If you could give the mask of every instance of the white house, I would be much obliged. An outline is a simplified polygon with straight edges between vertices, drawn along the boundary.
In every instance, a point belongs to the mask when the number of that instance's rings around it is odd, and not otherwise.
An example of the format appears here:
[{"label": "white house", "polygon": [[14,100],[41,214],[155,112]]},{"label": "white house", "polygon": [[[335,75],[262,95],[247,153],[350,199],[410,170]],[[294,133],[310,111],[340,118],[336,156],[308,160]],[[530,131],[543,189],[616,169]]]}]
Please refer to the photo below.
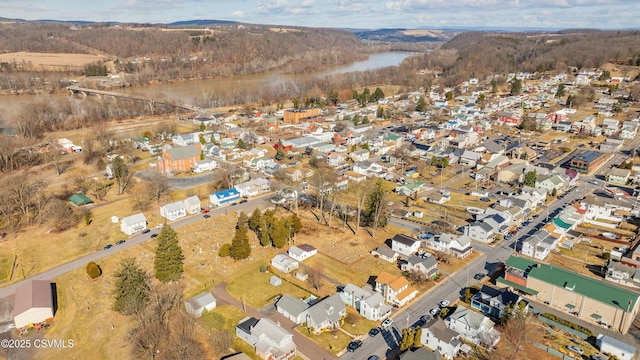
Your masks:
[{"label": "white house", "polygon": [[346,306],[343,302],[338,293],[325,298],[309,307],[307,311],[306,321],[307,327],[317,334],[326,329],[340,328],[340,323],[344,316],[346,316]]},{"label": "white house", "polygon": [[271,265],[276,269],[284,273],[288,273],[298,268],[300,264],[295,260],[284,254],[278,254],[273,257],[271,261]]},{"label": "white house", "polygon": [[216,169],[218,166],[218,164],[214,159],[206,158],[202,160],[200,160],[195,162],[194,166],[192,167],[192,171],[196,173],[199,173]]},{"label": "white house", "polygon": [[192,214],[199,213],[201,210],[201,204],[200,200],[198,196],[194,195],[185,199],[183,202],[187,213]]},{"label": "white house", "polygon": [[398,307],[402,307],[414,298],[418,292],[413,286],[409,285],[408,281],[402,276],[398,277],[383,271],[378,276],[375,281],[375,291],[376,291],[382,294],[386,302]]},{"label": "white house", "polygon": [[306,311],[309,307],[308,304],[301,300],[292,296],[284,294],[275,303],[276,310],[285,317],[297,324],[300,324],[304,322],[306,317]]},{"label": "white house", "polygon": [[124,233],[128,235],[132,235],[136,232],[141,231],[147,228],[147,220],[143,213],[137,213],[139,214],[132,215],[121,219],[121,229]]},{"label": "white house", "polygon": [[235,188],[231,188],[231,189],[219,191],[214,193],[210,193],[210,202],[217,207],[227,204],[232,203],[232,202],[240,199],[240,193]]},{"label": "white house", "polygon": [[396,234],[391,240],[392,247],[390,248],[394,251],[406,256],[409,256],[417,252],[421,245],[421,241],[403,234]]},{"label": "white house", "polygon": [[317,254],[317,249],[311,245],[305,244],[297,246],[292,246],[288,251],[288,255],[295,260],[302,261],[313,256]]},{"label": "white house", "polygon": [[253,197],[266,192],[270,192],[270,186],[268,180],[264,178],[255,178],[255,179],[242,183],[235,185],[233,188],[239,192],[240,196],[247,197]]},{"label": "white house", "polygon": [[254,347],[257,355],[266,360],[289,360],[296,357],[296,345],[293,341],[293,335],[272,320],[267,318],[258,319],[246,317],[240,321],[236,327],[236,335]]},{"label": "white house", "polygon": [[604,353],[614,355],[620,360],[630,360],[634,359],[634,356],[637,349],[634,347],[626,343],[603,334],[599,334],[596,340],[596,344],[600,351]]},{"label": "white house", "polygon": [[204,292],[194,297],[189,299],[184,303],[185,309],[188,313],[197,317],[201,316],[204,310],[210,311],[216,308],[216,299],[210,292]]},{"label": "white house", "polygon": [[465,235],[456,235],[445,233],[440,235],[434,236],[424,240],[426,246],[435,250],[454,255],[459,258],[465,258],[472,253],[471,238]]},{"label": "white house", "polygon": [[487,317],[464,306],[459,305],[453,313],[449,314],[445,321],[448,327],[459,334],[463,338],[475,344],[491,347],[495,346],[500,339],[500,333],[494,329],[494,322]]},{"label": "white house", "polygon": [[54,307],[54,296],[51,282],[43,280],[33,280],[16,288],[14,297],[15,301],[13,312],[15,327],[20,329],[29,325],[43,322],[48,319],[52,319],[56,310]]},{"label": "white house", "polygon": [[376,292],[372,293],[369,291],[349,283],[338,293],[345,304],[355,308],[361,315],[369,320],[378,321],[390,316],[392,308],[384,302],[384,298],[380,293]]},{"label": "white house", "polygon": [[365,149],[360,149],[362,150],[357,150],[350,153],[349,156],[354,162],[364,161],[369,159],[369,155],[370,155],[369,151]]},{"label": "white house", "polygon": [[465,235],[472,239],[480,242],[487,243],[491,242],[495,236],[493,227],[487,223],[482,221],[477,221],[472,223],[465,227]]},{"label": "white house", "polygon": [[184,201],[177,201],[177,202],[166,204],[160,207],[160,215],[170,221],[174,221],[178,219],[186,216],[186,209]]},{"label": "white house", "polygon": [[382,245],[371,251],[371,254],[378,257],[383,260],[394,263],[396,262],[399,256],[399,254],[398,253],[387,246],[386,245]]},{"label": "white house", "polygon": [[454,356],[458,353],[462,344],[457,333],[447,327],[443,320],[438,317],[435,317],[426,323],[422,328],[422,330],[420,342],[427,347],[433,350],[437,350],[445,359],[452,360]]}]

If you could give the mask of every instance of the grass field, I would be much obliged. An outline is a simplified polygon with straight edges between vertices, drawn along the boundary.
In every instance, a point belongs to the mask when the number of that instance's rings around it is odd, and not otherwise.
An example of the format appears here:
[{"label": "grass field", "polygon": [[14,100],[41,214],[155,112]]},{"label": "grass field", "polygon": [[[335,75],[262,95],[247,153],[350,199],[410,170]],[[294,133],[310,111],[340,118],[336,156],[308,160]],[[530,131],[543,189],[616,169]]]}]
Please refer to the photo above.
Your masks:
[{"label": "grass field", "polygon": [[8,253],[0,252],[0,283],[3,283],[9,281],[11,276],[13,267],[14,267],[16,256]]},{"label": "grass field", "polygon": [[46,68],[52,70],[56,68],[73,67],[80,67],[90,63],[97,62],[104,59],[104,56],[91,54],[56,53],[46,53],[26,52],[22,51],[18,52],[0,54],[0,62],[4,62],[29,63],[35,67]]},{"label": "grass field", "polygon": [[323,332],[317,335],[310,334],[308,330],[301,326],[297,326],[296,331],[297,331],[317,344],[334,354],[337,354],[344,349],[353,340],[348,335],[341,331],[337,330],[329,332]]},{"label": "grass field", "polygon": [[358,286],[362,286],[368,282],[369,278],[377,276],[380,272],[385,271],[395,275],[401,275],[401,272],[396,265],[374,257],[370,255],[348,265],[342,263],[323,254],[322,253],[305,260],[305,264],[310,267],[316,269],[321,269],[324,274],[344,284],[352,283]]}]

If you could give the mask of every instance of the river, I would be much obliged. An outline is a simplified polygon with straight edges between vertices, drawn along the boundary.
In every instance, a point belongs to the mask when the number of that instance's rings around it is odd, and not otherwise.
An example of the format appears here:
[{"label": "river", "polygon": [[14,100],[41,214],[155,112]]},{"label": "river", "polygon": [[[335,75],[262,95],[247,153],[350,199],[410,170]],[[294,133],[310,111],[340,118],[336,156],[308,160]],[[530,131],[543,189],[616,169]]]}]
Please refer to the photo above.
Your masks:
[{"label": "river", "polygon": [[[226,94],[232,92],[245,90],[250,91],[263,88],[267,89],[280,85],[286,86],[288,82],[296,80],[305,80],[310,78],[350,72],[363,71],[398,65],[406,58],[416,53],[410,52],[388,52],[369,55],[368,60],[360,61],[319,72],[292,75],[288,75],[277,72],[200,80],[193,80],[162,84],[158,84],[115,90],[150,97],[164,97],[178,101],[193,104],[197,98],[203,98],[205,94],[210,97],[214,97],[219,94]],[[41,102],[53,101],[67,97],[66,93],[52,95],[46,94],[38,95],[0,96],[0,123],[14,117],[22,107]]]}]

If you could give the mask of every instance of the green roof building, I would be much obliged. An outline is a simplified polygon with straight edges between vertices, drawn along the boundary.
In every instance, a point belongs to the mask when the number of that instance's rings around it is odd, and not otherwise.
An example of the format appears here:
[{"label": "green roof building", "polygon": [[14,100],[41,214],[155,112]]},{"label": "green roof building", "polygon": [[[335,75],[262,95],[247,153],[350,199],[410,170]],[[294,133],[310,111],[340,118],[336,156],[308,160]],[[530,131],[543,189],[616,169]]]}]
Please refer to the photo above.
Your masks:
[{"label": "green roof building", "polygon": [[511,256],[506,263],[506,271],[503,278],[497,280],[534,300],[545,303],[549,306],[566,312],[583,320],[605,326],[610,326],[614,329],[623,333],[627,332],[640,307],[640,294],[630,290],[611,284],[601,280],[581,275],[567,269],[554,265],[539,263],[523,257]]},{"label": "green roof building", "polygon": [[86,205],[94,203],[93,202],[90,198],[83,194],[73,194],[67,199],[71,202],[76,206],[81,206]]}]

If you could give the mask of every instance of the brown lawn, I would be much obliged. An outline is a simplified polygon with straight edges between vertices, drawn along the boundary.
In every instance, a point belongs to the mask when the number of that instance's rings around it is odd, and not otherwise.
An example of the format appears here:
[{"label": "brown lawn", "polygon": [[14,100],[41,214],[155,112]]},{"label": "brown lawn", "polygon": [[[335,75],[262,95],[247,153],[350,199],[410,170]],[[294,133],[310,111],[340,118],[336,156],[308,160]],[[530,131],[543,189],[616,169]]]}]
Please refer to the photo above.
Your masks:
[{"label": "brown lawn", "polygon": [[57,53],[47,53],[23,52],[17,52],[0,54],[0,62],[4,62],[29,63],[37,67],[50,68],[79,67],[102,60],[106,57],[101,55],[89,54]]}]

